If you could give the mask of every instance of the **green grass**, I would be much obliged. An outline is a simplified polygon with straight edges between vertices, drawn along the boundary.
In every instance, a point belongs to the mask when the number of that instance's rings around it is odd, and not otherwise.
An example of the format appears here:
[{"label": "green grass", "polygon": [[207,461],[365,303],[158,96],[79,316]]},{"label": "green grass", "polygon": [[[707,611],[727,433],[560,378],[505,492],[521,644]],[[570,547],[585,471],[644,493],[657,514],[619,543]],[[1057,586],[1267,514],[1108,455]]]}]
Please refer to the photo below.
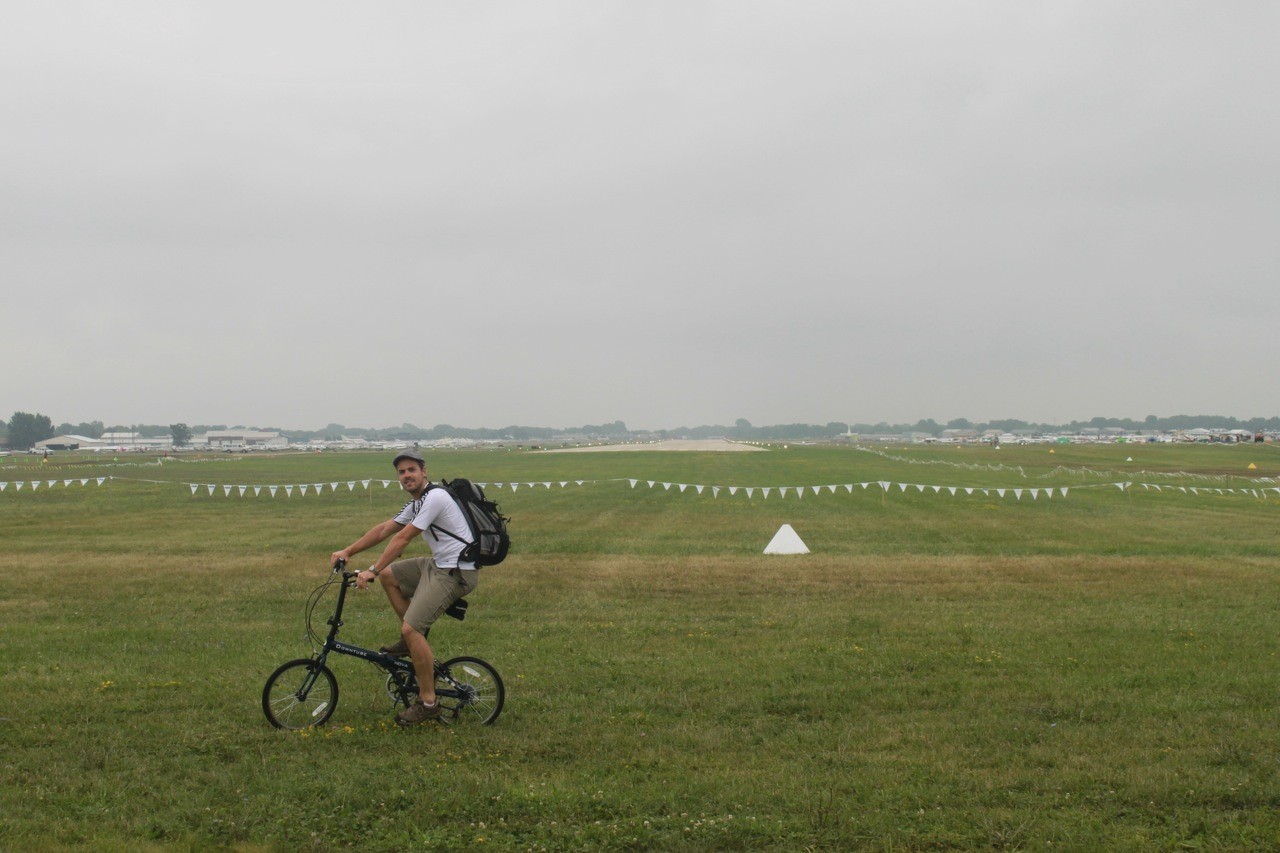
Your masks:
[{"label": "green grass", "polygon": [[[434,476],[556,484],[494,491],[513,520],[515,550],[505,565],[486,571],[466,623],[443,623],[431,637],[441,654],[480,654],[506,678],[509,703],[495,727],[397,731],[377,672],[353,659],[331,659],[342,693],[328,728],[304,734],[271,730],[257,705],[263,681],[279,662],[308,653],[301,612],[308,593],[325,579],[326,557],[401,505],[383,453],[226,458],[148,466],[60,456],[41,468],[26,460],[0,459],[0,481],[57,479],[55,487],[0,493],[0,568],[8,578],[0,607],[0,848],[497,849],[1090,849],[1273,849],[1280,834],[1280,738],[1277,734],[1275,616],[1280,599],[1280,496],[1118,490],[1111,481],[1236,488],[1280,474],[1274,447],[1006,447],[1002,448],[780,449],[756,454],[448,452],[427,457]],[[372,479],[372,489],[285,498],[191,494],[188,484],[293,484]],[[393,638],[396,627],[383,598],[371,594],[349,606],[343,638],[370,646]],[[896,485],[779,499],[662,488],[661,483],[786,487],[883,481]],[[1067,498],[1036,499],[899,490],[896,483],[1000,488],[1070,487]],[[792,523],[814,554],[767,558],[760,552],[781,523]],[[62,479],[105,475],[128,479],[63,487]]]}]

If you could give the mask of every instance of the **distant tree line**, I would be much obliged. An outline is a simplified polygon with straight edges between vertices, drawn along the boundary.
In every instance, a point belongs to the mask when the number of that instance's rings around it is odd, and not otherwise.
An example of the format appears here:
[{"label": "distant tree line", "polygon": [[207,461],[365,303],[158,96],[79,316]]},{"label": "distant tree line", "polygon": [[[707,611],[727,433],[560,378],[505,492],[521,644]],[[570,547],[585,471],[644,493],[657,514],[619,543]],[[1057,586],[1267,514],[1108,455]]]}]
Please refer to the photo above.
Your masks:
[{"label": "distant tree line", "polygon": [[1054,432],[1114,428],[1129,431],[1172,431],[1198,428],[1280,432],[1280,417],[1239,419],[1233,417],[1209,415],[1158,417],[1152,414],[1141,420],[1097,417],[1065,424],[1050,424],[1011,419],[976,422],[961,417],[941,424],[930,418],[911,423],[859,423],[829,422],[824,425],[798,423],[756,426],[741,418],[732,425],[710,425],[640,432],[630,431],[622,421],[569,428],[510,426],[498,428],[466,428],[443,424],[425,429],[407,422],[397,427],[377,428],[348,427],[334,423],[313,431],[226,424],[169,425],[119,424],[106,427],[102,421],[54,424],[47,415],[17,412],[7,421],[0,421],[0,437],[5,437],[11,450],[24,450],[45,439],[67,434],[96,438],[111,432],[133,432],[145,437],[171,436],[178,447],[189,443],[194,435],[220,430],[245,429],[279,432],[295,442],[360,438],[373,442],[400,441],[429,441],[452,438],[477,440],[548,441],[565,434],[619,440],[645,436],[661,438],[728,438],[738,440],[790,440],[823,439],[850,433],[861,435],[902,435],[913,433],[940,436],[947,429]]},{"label": "distant tree line", "polygon": [[1118,428],[1127,431],[1172,431],[1198,428],[1215,429],[1238,429],[1252,431],[1280,431],[1280,417],[1241,419],[1226,416],[1182,415],[1162,418],[1151,415],[1142,420],[1095,417],[1087,421],[1075,421],[1065,424],[1034,423],[1016,419],[1002,419],[980,422],[959,418],[941,424],[930,418],[911,423],[854,423],[834,422],[818,425],[796,423],[755,427],[742,418],[732,426],[703,426],[659,431],[659,435],[665,438],[701,438],[722,437],[740,440],[796,440],[831,437],[844,434],[867,435],[901,435],[917,433],[940,437],[945,430],[963,430],[1012,432],[1026,430],[1045,432],[1077,432],[1084,429]]}]

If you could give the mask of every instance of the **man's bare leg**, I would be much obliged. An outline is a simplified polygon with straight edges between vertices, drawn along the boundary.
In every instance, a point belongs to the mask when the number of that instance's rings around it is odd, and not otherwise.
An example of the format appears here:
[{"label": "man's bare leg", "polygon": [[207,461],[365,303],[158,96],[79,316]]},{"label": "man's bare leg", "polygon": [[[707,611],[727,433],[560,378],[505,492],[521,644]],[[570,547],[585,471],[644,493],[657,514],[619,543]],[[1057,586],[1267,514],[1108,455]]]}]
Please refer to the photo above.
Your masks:
[{"label": "man's bare leg", "polygon": [[404,596],[393,573],[389,570],[380,575],[379,580],[390,603],[398,618],[402,620],[407,609],[409,602]]},{"label": "man's bare leg", "polygon": [[408,647],[418,681],[420,698],[425,705],[433,705],[437,702],[434,681],[434,653],[426,637],[407,623],[402,623],[402,636]]}]

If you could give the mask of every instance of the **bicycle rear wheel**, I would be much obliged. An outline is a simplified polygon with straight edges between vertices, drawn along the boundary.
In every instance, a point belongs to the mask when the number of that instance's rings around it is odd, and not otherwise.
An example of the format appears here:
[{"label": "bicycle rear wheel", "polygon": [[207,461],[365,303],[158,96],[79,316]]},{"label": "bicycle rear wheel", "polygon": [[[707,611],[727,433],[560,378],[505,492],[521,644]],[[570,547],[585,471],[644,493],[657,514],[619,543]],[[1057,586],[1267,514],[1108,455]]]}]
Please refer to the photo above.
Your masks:
[{"label": "bicycle rear wheel", "polygon": [[503,682],[495,669],[485,661],[474,657],[464,656],[450,659],[438,667],[436,678],[437,697],[445,720],[451,722],[478,723],[484,725],[492,724],[501,712],[505,696]]},{"label": "bicycle rear wheel", "polygon": [[276,728],[298,730],[325,724],[335,709],[338,698],[338,686],[335,676],[326,666],[308,658],[293,660],[282,665],[269,676],[262,693],[262,709],[269,722]]}]

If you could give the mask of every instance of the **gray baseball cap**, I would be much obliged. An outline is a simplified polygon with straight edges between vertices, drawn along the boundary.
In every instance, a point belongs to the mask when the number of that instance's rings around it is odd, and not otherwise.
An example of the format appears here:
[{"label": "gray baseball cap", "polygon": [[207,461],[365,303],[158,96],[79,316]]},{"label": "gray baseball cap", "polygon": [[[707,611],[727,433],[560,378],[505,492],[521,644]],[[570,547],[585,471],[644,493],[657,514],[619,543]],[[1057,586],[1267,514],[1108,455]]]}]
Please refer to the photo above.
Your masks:
[{"label": "gray baseball cap", "polygon": [[393,461],[393,468],[398,468],[399,462],[403,460],[411,460],[417,462],[425,471],[425,458],[416,451],[405,451],[397,455]]}]

